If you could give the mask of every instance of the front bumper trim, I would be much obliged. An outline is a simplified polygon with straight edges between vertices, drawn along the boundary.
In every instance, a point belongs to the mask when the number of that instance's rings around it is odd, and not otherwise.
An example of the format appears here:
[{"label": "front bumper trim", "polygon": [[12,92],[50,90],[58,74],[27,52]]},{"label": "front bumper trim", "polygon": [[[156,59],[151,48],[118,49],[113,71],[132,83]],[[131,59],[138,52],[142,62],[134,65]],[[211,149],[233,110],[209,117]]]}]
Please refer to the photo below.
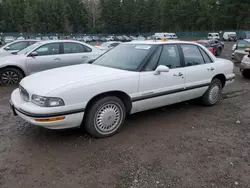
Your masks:
[{"label": "front bumper trim", "polygon": [[43,118],[54,117],[63,116],[75,114],[84,112],[85,110],[85,108],[74,110],[67,111],[55,113],[45,114],[36,114],[25,111],[24,110],[15,108],[11,100],[9,102],[15,116],[16,112],[14,111],[17,111],[22,114],[32,118]]}]

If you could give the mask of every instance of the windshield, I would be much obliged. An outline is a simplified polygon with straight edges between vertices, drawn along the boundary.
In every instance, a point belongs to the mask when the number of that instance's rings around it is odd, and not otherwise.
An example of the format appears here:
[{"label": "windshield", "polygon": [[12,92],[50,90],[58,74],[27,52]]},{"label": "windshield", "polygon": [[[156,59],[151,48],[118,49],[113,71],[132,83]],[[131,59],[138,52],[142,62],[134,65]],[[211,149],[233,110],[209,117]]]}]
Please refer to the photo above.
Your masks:
[{"label": "windshield", "polygon": [[237,35],[235,34],[229,34],[230,37],[235,37]]},{"label": "windshield", "polygon": [[43,43],[39,42],[36,42],[38,43],[33,43],[35,44],[31,45],[24,49],[17,52],[17,54],[21,54],[25,55],[30,51],[34,49]]},{"label": "windshield", "polygon": [[153,45],[139,44],[121,44],[104,54],[95,61],[94,60],[93,64],[107,67],[125,70],[132,71],[136,71],[144,59],[151,51],[153,47]]}]

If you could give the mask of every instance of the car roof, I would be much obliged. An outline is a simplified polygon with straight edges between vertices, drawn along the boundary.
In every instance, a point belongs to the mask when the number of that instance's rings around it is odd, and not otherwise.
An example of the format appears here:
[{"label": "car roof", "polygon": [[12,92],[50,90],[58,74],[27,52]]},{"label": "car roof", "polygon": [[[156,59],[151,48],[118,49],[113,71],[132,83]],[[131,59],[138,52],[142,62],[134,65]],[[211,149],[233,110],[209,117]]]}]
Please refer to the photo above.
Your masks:
[{"label": "car roof", "polygon": [[138,40],[134,40],[136,41],[133,41],[125,43],[123,44],[144,44],[153,45],[168,44],[196,44],[198,43],[187,41],[171,40],[164,41],[156,40],[157,41],[153,40],[146,40],[142,41]]},{"label": "car roof", "polygon": [[58,43],[65,42],[71,42],[80,43],[84,43],[76,40],[43,40],[45,41],[41,40],[42,41],[38,40],[39,42],[43,44],[47,44],[57,42],[57,43],[60,42]]},{"label": "car roof", "polygon": [[250,42],[250,39],[244,39],[245,41]]}]

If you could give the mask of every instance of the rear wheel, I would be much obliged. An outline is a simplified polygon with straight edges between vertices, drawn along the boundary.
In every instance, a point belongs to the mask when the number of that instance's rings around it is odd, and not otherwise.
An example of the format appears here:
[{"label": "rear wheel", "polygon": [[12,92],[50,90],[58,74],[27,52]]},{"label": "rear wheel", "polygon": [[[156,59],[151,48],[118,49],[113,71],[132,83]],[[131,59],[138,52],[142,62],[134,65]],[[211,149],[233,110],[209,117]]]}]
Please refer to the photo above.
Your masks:
[{"label": "rear wheel", "polygon": [[123,124],[125,120],[126,114],[126,110],[125,106],[122,101],[118,98],[114,96],[112,96],[108,97],[102,98],[94,102],[90,108],[88,109],[84,123],[86,129],[89,133],[95,137],[100,138],[108,137],[114,135],[120,128]]},{"label": "rear wheel", "polygon": [[222,89],[222,81],[221,83],[220,79],[216,78],[214,79],[213,79],[208,89],[204,95],[202,96],[201,100],[202,104],[206,105],[207,106],[212,106],[218,103],[219,100],[221,95]]},{"label": "rear wheel", "polygon": [[2,70],[0,70],[0,80],[1,84],[6,85],[14,85],[19,83],[24,76],[23,75],[21,71],[15,68],[5,68]]},{"label": "rear wheel", "polygon": [[245,78],[250,78],[250,70],[242,70],[242,76]]},{"label": "rear wheel", "polygon": [[220,47],[216,52],[215,56],[216,54],[216,56],[220,56],[220,55],[222,51],[222,49]]}]

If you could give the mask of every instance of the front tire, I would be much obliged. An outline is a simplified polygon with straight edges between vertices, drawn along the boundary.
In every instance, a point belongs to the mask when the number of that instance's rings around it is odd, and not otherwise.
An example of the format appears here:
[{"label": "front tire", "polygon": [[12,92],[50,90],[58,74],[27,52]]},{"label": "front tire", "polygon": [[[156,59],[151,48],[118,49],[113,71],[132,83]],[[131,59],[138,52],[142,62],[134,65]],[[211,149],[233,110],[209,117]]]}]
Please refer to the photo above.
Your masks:
[{"label": "front tire", "polygon": [[0,70],[0,83],[4,85],[16,85],[21,81],[24,76],[21,71],[15,68],[5,68],[2,70]]},{"label": "front tire", "polygon": [[202,104],[208,106],[212,106],[218,103],[218,102],[220,98],[223,87],[222,88],[222,83],[220,79],[214,78],[216,79],[213,79],[208,89],[204,95],[202,96],[201,100]]},{"label": "front tire", "polygon": [[123,124],[125,120],[126,114],[126,109],[124,103],[118,98],[114,96],[109,96],[111,97],[105,97],[95,101],[87,111],[86,117],[84,123],[84,125],[86,129],[91,135],[95,137],[100,138],[108,137],[113,135],[120,129]]}]

